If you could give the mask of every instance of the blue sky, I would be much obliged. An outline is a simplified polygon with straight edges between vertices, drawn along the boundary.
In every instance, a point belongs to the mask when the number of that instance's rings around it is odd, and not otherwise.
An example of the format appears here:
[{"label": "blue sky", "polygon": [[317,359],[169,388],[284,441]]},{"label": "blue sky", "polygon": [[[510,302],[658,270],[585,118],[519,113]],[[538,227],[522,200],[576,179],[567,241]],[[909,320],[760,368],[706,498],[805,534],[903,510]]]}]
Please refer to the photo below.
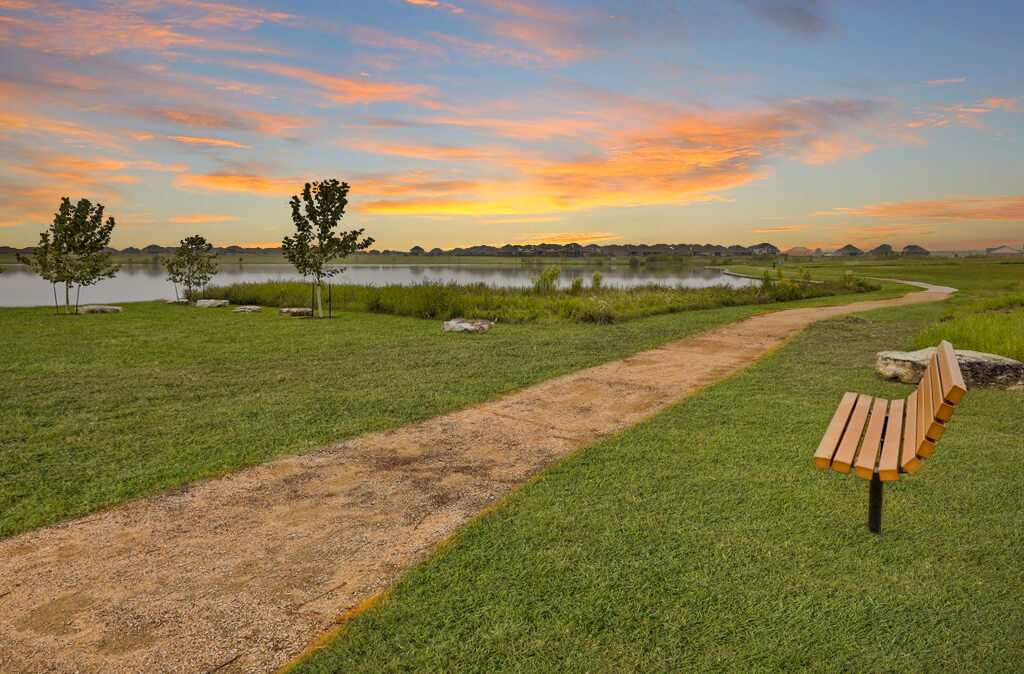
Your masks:
[{"label": "blue sky", "polygon": [[1024,151],[1024,49],[1019,38],[1024,2],[841,2],[786,0],[719,0],[712,2],[582,2],[379,0],[374,2],[230,3],[166,0],[73,3],[0,0],[0,154],[0,244],[31,245],[49,221],[62,195],[100,200],[118,221],[113,246],[169,244],[197,232],[217,244],[274,245],[290,230],[288,199],[305,181],[337,176],[353,186],[346,226],[366,228],[383,249],[507,242],[700,242],[823,246],[919,243],[936,249],[1024,243]]}]

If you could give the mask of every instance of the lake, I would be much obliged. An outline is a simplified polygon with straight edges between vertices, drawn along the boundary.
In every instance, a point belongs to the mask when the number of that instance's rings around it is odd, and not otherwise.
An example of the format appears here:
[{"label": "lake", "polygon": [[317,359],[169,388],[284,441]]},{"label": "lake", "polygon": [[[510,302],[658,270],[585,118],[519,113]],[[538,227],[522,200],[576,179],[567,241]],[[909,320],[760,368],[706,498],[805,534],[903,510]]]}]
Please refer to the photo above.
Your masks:
[{"label": "lake", "polygon": [[[544,265],[488,264],[393,264],[385,265],[359,264],[346,266],[344,272],[333,279],[332,283],[366,285],[413,285],[427,282],[468,284],[483,283],[496,287],[527,287]],[[748,285],[756,281],[729,276],[707,268],[685,269],[582,265],[562,267],[560,285],[567,287],[576,277],[583,277],[587,286],[594,271],[602,272],[605,286],[629,287],[653,283],[668,286],[703,287],[722,285],[737,287]],[[174,298],[174,289],[161,265],[123,265],[118,275],[81,290],[81,304],[124,302]],[[24,265],[3,265],[4,270],[0,277],[0,306],[33,306],[50,304],[54,301],[52,287]],[[240,282],[257,282],[271,280],[303,280],[289,264],[240,264],[222,264],[212,283],[222,285]],[[61,303],[63,290],[58,288]]]}]

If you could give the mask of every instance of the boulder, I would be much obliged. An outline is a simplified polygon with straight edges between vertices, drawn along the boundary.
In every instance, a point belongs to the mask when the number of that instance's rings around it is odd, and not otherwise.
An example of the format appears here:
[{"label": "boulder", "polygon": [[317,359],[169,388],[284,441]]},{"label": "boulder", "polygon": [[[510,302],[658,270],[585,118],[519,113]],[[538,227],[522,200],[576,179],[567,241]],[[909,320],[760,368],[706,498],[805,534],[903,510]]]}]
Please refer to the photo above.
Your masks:
[{"label": "boulder", "polygon": [[227,307],[230,304],[228,300],[218,299],[202,299],[196,301],[196,307],[215,308]]},{"label": "boulder", "polygon": [[[968,350],[954,350],[968,389],[1024,389],[1024,363],[999,355]],[[886,351],[877,353],[876,373],[883,378],[910,384],[918,384],[935,350],[935,346],[910,352]]]},{"label": "boulder", "polygon": [[292,307],[288,308],[279,308],[279,314],[287,316],[309,317],[313,316],[313,312],[311,308],[305,307]]},{"label": "boulder", "polygon": [[243,305],[237,307],[232,310],[233,313],[258,313],[262,311],[262,307],[255,305]]},{"label": "boulder", "polygon": [[191,304],[189,300],[185,298],[180,298],[178,299],[172,299],[166,300],[166,304],[181,305],[186,305]]},{"label": "boulder", "polygon": [[123,309],[119,306],[101,305],[85,305],[77,308],[76,313],[79,314],[96,314],[117,313],[121,313]]},{"label": "boulder", "polygon": [[457,318],[444,322],[442,328],[442,332],[457,332],[480,333],[486,332],[494,325],[493,321],[482,319],[475,319]]}]

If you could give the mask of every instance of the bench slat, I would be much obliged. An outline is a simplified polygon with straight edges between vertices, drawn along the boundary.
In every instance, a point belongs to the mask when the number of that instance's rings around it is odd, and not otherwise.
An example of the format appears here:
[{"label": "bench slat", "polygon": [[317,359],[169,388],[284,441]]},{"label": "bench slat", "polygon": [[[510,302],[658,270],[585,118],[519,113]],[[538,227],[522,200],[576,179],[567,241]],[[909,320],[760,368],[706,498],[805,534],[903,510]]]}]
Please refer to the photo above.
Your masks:
[{"label": "bench slat", "polygon": [[861,394],[858,398],[855,406],[831,465],[832,469],[844,473],[849,472],[853,462],[871,406],[873,397]]},{"label": "bench slat", "polygon": [[907,399],[905,409],[904,436],[902,446],[901,468],[909,474],[916,472],[921,467],[921,461],[917,456],[918,444],[918,435],[919,427],[917,422],[918,410],[918,399],[919,391],[915,390]]},{"label": "bench slat", "polygon": [[939,362],[936,354],[929,369],[929,372],[931,380],[932,402],[933,413],[935,418],[943,422],[948,421],[952,414],[953,410],[953,405],[949,404],[944,398],[943,393],[943,385],[941,381]]},{"label": "bench slat", "polygon": [[862,442],[860,451],[854,464],[854,474],[865,479],[872,479],[881,444],[886,418],[887,400],[880,398],[876,398],[873,403],[864,437]]},{"label": "bench slat", "polygon": [[966,385],[952,346],[948,341],[944,340],[939,343],[937,351],[938,362],[943,388],[942,392],[943,398],[951,404],[956,405],[962,398],[966,392]]},{"label": "bench slat", "polygon": [[905,400],[894,400],[890,404],[886,425],[885,434],[878,466],[879,476],[880,481],[898,481],[899,471],[900,447],[903,427]]},{"label": "bench slat", "polygon": [[931,379],[930,374],[927,369],[922,379],[918,393],[918,422],[917,438],[918,444],[917,453],[922,459],[930,456],[938,439],[937,435],[941,435],[941,424],[936,423],[931,403]]},{"label": "bench slat", "polygon": [[843,435],[857,399],[858,393],[847,392],[843,397],[815,453],[813,461],[814,466],[825,469],[829,468],[834,454]]}]

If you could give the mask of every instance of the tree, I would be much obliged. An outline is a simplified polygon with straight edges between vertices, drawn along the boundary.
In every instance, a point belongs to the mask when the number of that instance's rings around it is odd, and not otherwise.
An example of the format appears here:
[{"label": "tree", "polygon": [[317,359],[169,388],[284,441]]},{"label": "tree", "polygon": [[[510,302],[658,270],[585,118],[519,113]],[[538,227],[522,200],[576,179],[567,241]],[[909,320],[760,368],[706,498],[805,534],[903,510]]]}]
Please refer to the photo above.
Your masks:
[{"label": "tree", "polygon": [[368,248],[375,240],[369,237],[359,240],[365,229],[337,232],[335,230],[344,214],[349,186],[346,182],[332,179],[305,184],[301,194],[291,197],[292,218],[296,229],[295,235],[283,237],[282,250],[285,256],[303,277],[312,277],[315,289],[319,317],[323,318],[322,288],[323,280],[343,272],[344,268],[328,266],[333,260],[346,257],[356,251]]},{"label": "tree", "polygon": [[212,252],[212,245],[199,235],[194,235],[180,241],[180,245],[170,257],[165,259],[163,263],[168,272],[168,280],[174,283],[176,296],[178,298],[178,284],[185,285],[185,297],[191,297],[196,289],[204,287],[217,272],[217,263],[216,254]]},{"label": "tree", "polygon": [[63,197],[50,229],[40,234],[40,240],[31,257],[17,255],[20,262],[31,266],[42,278],[53,284],[56,309],[57,305],[56,285],[63,284],[65,292],[65,313],[70,314],[70,288],[77,285],[76,298],[76,312],[80,287],[92,285],[103,279],[113,277],[120,267],[110,261],[110,254],[107,250],[115,221],[112,216],[103,221],[104,206],[100,204],[93,205],[88,199],[81,199],[72,207],[69,197]]}]

